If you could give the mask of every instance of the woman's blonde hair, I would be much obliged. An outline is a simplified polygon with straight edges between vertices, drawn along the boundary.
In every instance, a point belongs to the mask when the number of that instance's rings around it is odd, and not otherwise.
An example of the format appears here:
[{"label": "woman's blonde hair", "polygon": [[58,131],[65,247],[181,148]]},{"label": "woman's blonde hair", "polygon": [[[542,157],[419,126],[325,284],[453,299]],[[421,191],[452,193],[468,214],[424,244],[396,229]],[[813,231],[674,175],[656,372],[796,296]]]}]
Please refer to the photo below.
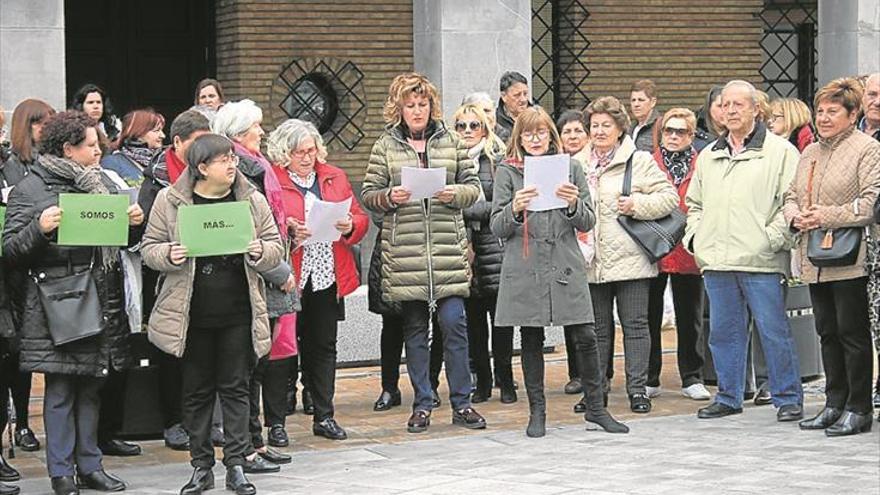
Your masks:
[{"label": "woman's blonde hair", "polygon": [[522,139],[521,135],[525,132],[536,132],[542,127],[547,129],[550,134],[550,142],[551,152],[554,147],[556,152],[560,152],[563,148],[560,136],[552,118],[540,106],[534,106],[523,110],[517,118],[513,127],[506,155],[507,160],[513,162],[522,162],[524,159],[524,151],[522,145]]},{"label": "woman's blonde hair", "polygon": [[864,90],[861,83],[855,78],[847,77],[849,78],[840,78],[832,81],[819,90],[814,97],[814,108],[818,107],[820,102],[824,100],[842,105],[846,109],[849,114],[860,111]]},{"label": "woman's blonde hair", "polygon": [[387,125],[396,126],[403,122],[402,107],[404,100],[413,94],[419,95],[428,99],[430,106],[430,116],[432,120],[442,121],[442,111],[439,93],[435,86],[423,75],[414,72],[401,74],[394,78],[389,88],[389,92],[383,110],[383,116]]},{"label": "woman's blonde hair", "polygon": [[317,151],[316,160],[323,163],[327,155],[327,151],[320,133],[316,127],[310,122],[297,119],[288,119],[273,130],[267,137],[267,158],[275,164],[286,168],[290,162],[290,152],[295,150],[310,136],[314,141]]},{"label": "woman's blonde hair", "polygon": [[456,122],[463,117],[467,115],[473,115],[480,123],[485,132],[485,139],[486,143],[483,149],[488,157],[494,162],[503,157],[506,151],[505,144],[494,132],[483,109],[473,104],[465,104],[458,108],[454,114],[452,122]]},{"label": "woman's blonde hair", "polygon": [[690,109],[678,107],[679,108],[671,108],[663,115],[661,131],[663,126],[664,128],[670,119],[679,118],[685,121],[687,130],[690,135],[694,135],[696,128],[696,118],[694,114]]},{"label": "woman's blonde hair", "polygon": [[767,116],[768,120],[773,119],[773,114],[781,114],[783,123],[783,133],[784,137],[788,137],[794,130],[807,124],[812,120],[810,108],[802,101],[792,98],[780,98],[772,101],[770,105],[771,113]]},{"label": "woman's blonde hair", "polygon": [[756,90],[756,101],[755,99],[757,114],[755,119],[764,122],[770,117],[771,108],[769,95],[765,92],[760,90]]}]

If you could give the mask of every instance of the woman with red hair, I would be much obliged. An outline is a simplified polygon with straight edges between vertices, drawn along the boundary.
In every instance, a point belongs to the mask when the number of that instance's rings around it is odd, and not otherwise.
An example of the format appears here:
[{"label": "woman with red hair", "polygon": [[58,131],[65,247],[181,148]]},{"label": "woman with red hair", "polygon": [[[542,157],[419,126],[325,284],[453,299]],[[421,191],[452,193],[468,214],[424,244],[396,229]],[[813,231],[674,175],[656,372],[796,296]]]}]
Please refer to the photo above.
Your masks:
[{"label": "woman with red hair", "polygon": [[133,110],[125,115],[122,121],[122,131],[117,139],[112,145],[113,152],[100,161],[103,168],[116,172],[125,182],[130,187],[139,187],[144,178],[143,172],[150,164],[153,159],[161,150],[165,136],[163,130],[165,123],[164,117],[150,109]]}]

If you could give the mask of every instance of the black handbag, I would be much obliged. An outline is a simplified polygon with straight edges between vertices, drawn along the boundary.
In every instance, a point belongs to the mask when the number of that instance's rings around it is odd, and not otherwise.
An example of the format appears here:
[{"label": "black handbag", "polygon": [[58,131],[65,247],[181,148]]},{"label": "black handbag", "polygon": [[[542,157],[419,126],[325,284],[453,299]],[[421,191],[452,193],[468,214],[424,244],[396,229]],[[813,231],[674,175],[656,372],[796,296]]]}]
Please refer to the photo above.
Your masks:
[{"label": "black handbag", "polygon": [[43,308],[49,332],[54,345],[59,346],[97,335],[102,331],[102,312],[96,285],[92,273],[94,262],[94,256],[87,270],[75,273],[72,268],[72,263],[68,259],[68,275],[51,279],[46,273],[31,274],[37,286],[41,304]]},{"label": "black handbag", "polygon": [[832,229],[815,229],[809,232],[807,251],[807,257],[814,266],[822,268],[827,267],[833,267],[850,266],[855,264],[859,254],[862,238],[862,227],[847,227]]},{"label": "black handbag", "polygon": [[[685,233],[686,221],[686,216],[677,206],[669,215],[655,220],[640,220],[624,215],[619,215],[617,221],[627,233],[643,251],[651,263],[655,263],[671,252],[682,239]],[[627,161],[624,176],[622,192],[623,196],[630,196],[632,179],[632,154]]]}]

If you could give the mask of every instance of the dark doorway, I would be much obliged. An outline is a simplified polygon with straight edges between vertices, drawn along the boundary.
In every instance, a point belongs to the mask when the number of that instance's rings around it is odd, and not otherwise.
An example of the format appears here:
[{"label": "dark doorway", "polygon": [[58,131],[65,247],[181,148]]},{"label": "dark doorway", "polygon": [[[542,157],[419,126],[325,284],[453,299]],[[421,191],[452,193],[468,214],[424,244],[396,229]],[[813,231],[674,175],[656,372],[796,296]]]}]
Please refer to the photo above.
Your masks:
[{"label": "dark doorway", "polygon": [[122,0],[65,0],[66,79],[68,104],[74,92],[83,84],[91,82],[105,88],[112,102],[115,114],[121,118],[127,111],[148,106],[163,114],[169,124],[173,117],[192,105],[194,87],[201,79],[215,74],[214,0],[152,0],[148,1]]}]

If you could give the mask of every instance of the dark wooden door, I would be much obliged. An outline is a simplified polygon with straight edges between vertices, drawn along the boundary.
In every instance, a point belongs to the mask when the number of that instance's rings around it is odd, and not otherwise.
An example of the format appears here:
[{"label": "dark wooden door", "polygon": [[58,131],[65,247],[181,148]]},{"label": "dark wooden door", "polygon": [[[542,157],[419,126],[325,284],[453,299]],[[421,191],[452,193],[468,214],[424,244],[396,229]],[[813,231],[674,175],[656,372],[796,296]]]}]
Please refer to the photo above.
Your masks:
[{"label": "dark wooden door", "polygon": [[168,126],[175,116],[192,105],[194,88],[198,81],[215,74],[214,0],[65,0],[66,75],[68,104],[74,92],[85,83],[92,82],[106,89],[116,115],[121,118],[127,111],[150,106],[165,116]]}]

